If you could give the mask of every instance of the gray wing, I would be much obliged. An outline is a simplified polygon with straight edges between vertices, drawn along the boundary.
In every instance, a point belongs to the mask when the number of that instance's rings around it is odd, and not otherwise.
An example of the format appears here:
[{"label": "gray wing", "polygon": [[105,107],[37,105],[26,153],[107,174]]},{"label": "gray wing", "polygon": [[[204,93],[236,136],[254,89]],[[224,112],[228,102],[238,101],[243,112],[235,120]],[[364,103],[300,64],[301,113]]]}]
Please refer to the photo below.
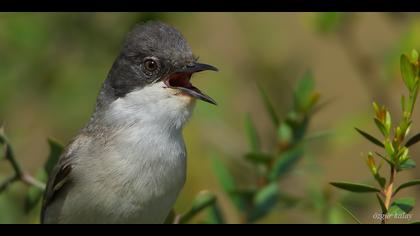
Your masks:
[{"label": "gray wing", "polygon": [[44,223],[46,211],[48,207],[56,198],[63,190],[66,186],[71,181],[70,174],[73,168],[72,163],[75,156],[74,150],[77,150],[78,142],[75,140],[81,140],[77,138],[73,139],[63,152],[60,157],[58,162],[52,171],[49,177],[43,199],[41,214],[41,223]]}]

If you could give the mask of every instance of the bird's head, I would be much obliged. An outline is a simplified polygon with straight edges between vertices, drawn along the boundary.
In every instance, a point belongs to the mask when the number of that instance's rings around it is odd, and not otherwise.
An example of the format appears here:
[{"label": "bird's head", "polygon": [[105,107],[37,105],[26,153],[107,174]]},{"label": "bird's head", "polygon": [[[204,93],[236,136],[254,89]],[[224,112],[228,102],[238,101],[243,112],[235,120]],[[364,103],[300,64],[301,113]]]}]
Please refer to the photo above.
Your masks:
[{"label": "bird's head", "polygon": [[218,71],[215,67],[210,65],[199,63],[194,56],[187,42],[180,32],[172,27],[160,22],[148,22],[137,26],[129,33],[120,54],[114,63],[107,79],[105,88],[108,96],[112,96],[114,100],[123,105],[131,110],[136,109],[140,109],[144,112],[150,112],[155,117],[160,115],[168,117],[175,116],[188,116],[193,106],[195,100],[198,99],[213,104],[217,104],[214,100],[199,89],[192,85],[190,79],[193,74],[199,72],[209,70]]}]

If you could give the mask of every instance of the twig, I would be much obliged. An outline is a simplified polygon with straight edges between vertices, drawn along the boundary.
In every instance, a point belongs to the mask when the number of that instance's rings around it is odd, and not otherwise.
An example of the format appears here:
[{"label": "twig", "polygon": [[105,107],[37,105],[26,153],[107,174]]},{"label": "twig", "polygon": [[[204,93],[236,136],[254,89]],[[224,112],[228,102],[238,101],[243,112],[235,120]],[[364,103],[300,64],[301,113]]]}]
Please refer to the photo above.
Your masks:
[{"label": "twig", "polygon": [[15,182],[15,181],[19,179],[15,176],[11,176],[5,180],[2,183],[1,181],[0,188],[0,193],[7,189],[11,183]]},{"label": "twig", "polygon": [[45,184],[37,180],[33,177],[22,170],[21,166],[15,157],[14,152],[12,148],[6,135],[5,136],[3,125],[2,127],[0,123],[0,145],[4,145],[4,155],[5,159],[9,162],[12,167],[14,174],[2,182],[0,182],[0,193],[6,190],[10,185],[11,184],[17,181],[20,181],[30,186],[33,186],[43,190],[45,189]]},{"label": "twig", "polygon": [[[395,167],[393,165],[391,168],[390,178],[388,186],[384,189],[385,198],[385,202],[384,202],[386,210],[388,211],[391,204],[391,202],[393,195],[393,188],[397,172]],[[382,220],[381,224],[385,224],[386,222],[386,217],[383,217]]]}]

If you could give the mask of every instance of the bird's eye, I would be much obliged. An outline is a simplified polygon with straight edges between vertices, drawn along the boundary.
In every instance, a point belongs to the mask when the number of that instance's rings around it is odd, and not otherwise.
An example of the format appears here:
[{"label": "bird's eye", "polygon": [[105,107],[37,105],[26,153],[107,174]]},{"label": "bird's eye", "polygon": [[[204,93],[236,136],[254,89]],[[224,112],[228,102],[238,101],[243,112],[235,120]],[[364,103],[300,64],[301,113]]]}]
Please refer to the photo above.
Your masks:
[{"label": "bird's eye", "polygon": [[151,72],[155,72],[159,67],[159,65],[156,59],[151,58],[147,58],[144,62],[144,67],[146,71]]}]

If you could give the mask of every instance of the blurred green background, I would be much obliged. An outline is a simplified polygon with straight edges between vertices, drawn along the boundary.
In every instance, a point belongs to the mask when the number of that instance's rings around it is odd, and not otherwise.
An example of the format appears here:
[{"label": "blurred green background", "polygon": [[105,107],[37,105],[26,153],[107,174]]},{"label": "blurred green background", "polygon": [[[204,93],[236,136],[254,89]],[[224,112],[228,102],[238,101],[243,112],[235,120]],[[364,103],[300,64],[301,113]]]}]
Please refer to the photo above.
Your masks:
[{"label": "blurred green background", "polygon": [[[372,214],[378,211],[375,196],[347,194],[328,186],[329,181],[345,180],[372,183],[369,171],[360,155],[375,148],[353,131],[356,126],[373,132],[371,104],[373,100],[387,104],[393,114],[399,114],[399,97],[404,90],[399,74],[399,55],[415,48],[420,49],[420,15],[403,13],[168,13],[0,13],[0,115],[18,158],[26,170],[34,174],[44,163],[49,153],[47,140],[49,136],[65,145],[87,121],[93,110],[97,94],[120,48],[126,34],[136,23],[150,19],[158,19],[174,26],[182,32],[201,61],[215,65],[220,69],[220,73],[204,73],[195,76],[194,83],[218,101],[218,107],[199,102],[191,120],[184,131],[188,152],[188,176],[186,184],[175,207],[179,213],[188,209],[197,193],[206,188],[218,196],[220,206],[228,223],[239,223],[237,213],[222,190],[212,170],[210,158],[217,154],[241,182],[253,182],[252,168],[240,157],[249,150],[244,132],[244,119],[246,114],[250,114],[261,136],[264,150],[271,150],[275,144],[276,131],[266,113],[256,85],[257,81],[265,89],[281,118],[291,106],[293,88],[297,80],[308,70],[312,71],[323,100],[331,101],[326,107],[315,115],[310,126],[310,132],[329,131],[330,137],[310,143],[305,157],[287,178],[282,180],[281,189],[306,199],[308,203],[294,207],[278,207],[258,223],[349,223],[353,221],[337,206],[343,202],[366,223],[373,223]],[[18,183],[0,195],[0,223],[38,223],[39,209],[27,214],[23,214],[23,197],[28,187]],[[420,177],[420,172],[416,169],[402,174],[397,182]],[[0,180],[11,173],[8,163],[0,161]],[[405,190],[401,195],[414,195],[419,200],[420,191]],[[419,147],[413,147],[413,156],[418,162]],[[420,219],[420,206],[413,213],[414,219]],[[419,131],[420,127],[415,121],[413,131]],[[192,222],[201,222],[202,214]],[[420,117],[418,108],[414,120]]]}]

